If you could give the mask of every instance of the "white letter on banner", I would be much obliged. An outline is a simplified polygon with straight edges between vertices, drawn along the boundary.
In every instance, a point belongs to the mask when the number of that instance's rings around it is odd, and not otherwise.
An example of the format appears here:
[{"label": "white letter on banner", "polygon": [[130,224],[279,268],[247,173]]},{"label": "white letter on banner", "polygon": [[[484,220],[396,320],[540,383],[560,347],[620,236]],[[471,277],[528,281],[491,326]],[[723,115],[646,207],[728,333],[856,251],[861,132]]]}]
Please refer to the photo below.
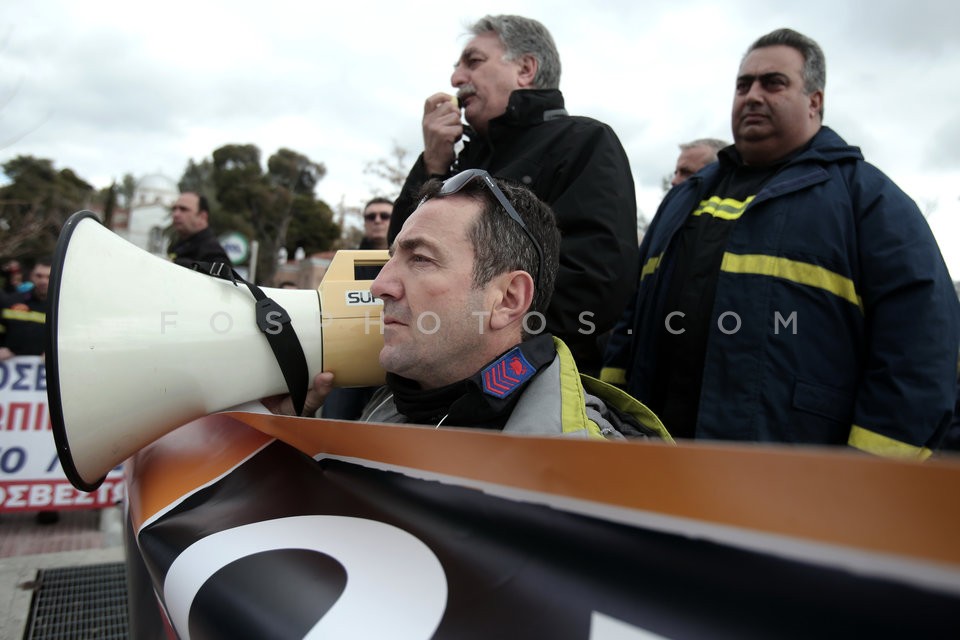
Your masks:
[{"label": "white letter on banner", "polygon": [[30,507],[44,507],[50,505],[52,501],[53,490],[50,485],[42,484],[36,484],[31,486],[29,494],[28,503]]},{"label": "white letter on banner", "polygon": [[5,506],[9,508],[18,507],[27,507],[26,498],[25,500],[28,490],[27,485],[7,485],[7,499],[5,502]]},{"label": "white letter on banner", "polygon": [[594,611],[591,616],[591,623],[589,640],[665,640],[665,637],[631,625],[627,623]]},{"label": "white letter on banner", "polygon": [[297,549],[313,550],[330,556],[343,565],[348,576],[345,590],[333,606],[305,636],[305,640],[325,638],[383,638],[419,640],[433,636],[444,613],[447,597],[447,582],[442,566],[429,547],[406,531],[379,521],[348,517],[315,515],[290,517],[249,524],[211,534],[188,547],[172,563],[164,581],[164,600],[176,631],[183,640],[189,640],[188,617],[194,598],[206,581],[222,568],[241,558],[270,550]]},{"label": "white letter on banner", "polygon": [[72,504],[72,500],[74,492],[75,491],[71,485],[67,483],[61,483],[56,486],[54,491],[53,506],[66,506]]}]

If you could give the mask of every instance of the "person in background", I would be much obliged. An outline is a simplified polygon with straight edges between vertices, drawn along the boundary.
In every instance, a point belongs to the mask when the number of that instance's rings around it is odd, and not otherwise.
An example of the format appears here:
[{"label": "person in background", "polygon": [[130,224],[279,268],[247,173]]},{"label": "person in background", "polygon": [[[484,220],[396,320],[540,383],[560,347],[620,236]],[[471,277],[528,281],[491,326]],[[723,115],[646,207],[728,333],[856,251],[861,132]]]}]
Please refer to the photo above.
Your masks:
[{"label": "person in background", "polygon": [[24,281],[21,265],[18,260],[12,259],[4,263],[0,271],[4,279],[3,289],[0,293],[0,304],[4,304],[10,297],[19,298],[22,294],[26,293],[33,288],[33,283],[28,280]]},{"label": "person in background", "polygon": [[677,160],[675,170],[671,182],[671,186],[676,186],[696,173],[705,166],[717,161],[717,154],[723,147],[730,146],[728,142],[714,138],[702,138],[686,143],[681,143],[679,147],[681,152]]},{"label": "person in background", "polygon": [[47,297],[51,266],[51,261],[45,258],[36,260],[29,276],[32,287],[24,293],[9,296],[5,301],[0,316],[0,361],[19,355],[43,355],[45,348],[45,323],[49,305]]},{"label": "person in background", "polygon": [[205,196],[193,192],[185,192],[180,194],[172,209],[172,225],[177,239],[169,248],[169,257],[171,261],[188,268],[193,268],[193,263],[219,263],[232,264],[209,224],[209,206]]},{"label": "person in background", "polygon": [[[429,178],[445,178],[460,170],[479,168],[528,187],[553,209],[562,235],[558,281],[552,304],[545,312],[547,329],[565,341],[582,372],[598,374],[602,356],[597,337],[611,330],[635,285],[637,258],[637,206],[631,167],[618,137],[608,125],[590,118],[568,115],[559,87],[561,67],[558,51],[550,32],[538,21],[512,14],[480,18],[470,29],[472,36],[457,61],[450,81],[457,95],[441,92],[426,98],[422,123],[424,149],[408,175],[394,209],[389,238],[395,238],[417,204],[418,191]],[[463,138],[463,150],[457,156],[454,145]],[[461,124],[461,108],[468,125]]]},{"label": "person in background", "polygon": [[610,338],[602,379],[624,386],[629,393],[654,410],[675,437],[840,445],[879,455],[925,459],[940,445],[954,410],[960,326],[960,303],[935,239],[915,202],[830,128],[823,125],[826,66],[822,49],[811,39],[790,29],[779,29],[754,41],[743,58],[735,82],[732,115],[733,146],[721,150],[719,159],[670,191],[661,204],[641,245],[641,279],[633,300]]},{"label": "person in background", "polygon": [[[378,387],[335,388],[327,396],[322,409],[322,417],[328,419],[357,420],[361,415],[364,408]],[[393,208],[393,202],[387,198],[375,197],[366,204],[363,211],[364,229],[364,236],[358,248],[366,250],[388,248],[387,239],[389,224]],[[363,266],[358,268],[357,278],[373,280],[379,272],[379,267]]]},{"label": "person in background", "polygon": [[391,200],[381,197],[375,197],[366,204],[363,211],[364,229],[364,235],[358,249],[388,249],[388,232],[394,204]]}]

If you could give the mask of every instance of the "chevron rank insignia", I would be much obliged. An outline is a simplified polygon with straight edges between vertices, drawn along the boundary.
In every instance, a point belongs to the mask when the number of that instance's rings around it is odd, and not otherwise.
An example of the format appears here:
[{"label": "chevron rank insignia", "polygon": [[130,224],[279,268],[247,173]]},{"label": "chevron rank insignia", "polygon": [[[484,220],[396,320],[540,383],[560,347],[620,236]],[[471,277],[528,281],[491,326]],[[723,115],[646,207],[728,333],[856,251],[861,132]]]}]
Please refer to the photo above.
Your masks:
[{"label": "chevron rank insignia", "polygon": [[536,369],[527,361],[519,347],[515,347],[482,371],[483,392],[501,399],[507,397],[515,390],[536,373]]}]

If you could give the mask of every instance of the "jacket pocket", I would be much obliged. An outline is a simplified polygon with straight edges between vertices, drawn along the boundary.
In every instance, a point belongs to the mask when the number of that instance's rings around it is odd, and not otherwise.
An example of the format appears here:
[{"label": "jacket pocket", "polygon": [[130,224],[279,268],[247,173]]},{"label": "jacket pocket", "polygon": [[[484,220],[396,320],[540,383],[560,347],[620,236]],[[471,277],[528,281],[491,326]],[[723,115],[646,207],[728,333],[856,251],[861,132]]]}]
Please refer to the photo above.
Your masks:
[{"label": "jacket pocket", "polygon": [[853,412],[854,396],[834,387],[797,380],[795,384],[792,402],[791,434],[789,439],[798,442],[833,444],[844,444],[848,438]]}]

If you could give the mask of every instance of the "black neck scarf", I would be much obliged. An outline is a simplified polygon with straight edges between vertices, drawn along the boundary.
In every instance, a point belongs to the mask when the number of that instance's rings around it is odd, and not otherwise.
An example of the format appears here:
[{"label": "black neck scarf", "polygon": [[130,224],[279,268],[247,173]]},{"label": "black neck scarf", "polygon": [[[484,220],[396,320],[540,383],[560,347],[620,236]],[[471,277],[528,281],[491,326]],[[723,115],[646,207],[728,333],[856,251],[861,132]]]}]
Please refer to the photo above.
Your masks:
[{"label": "black neck scarf", "polygon": [[527,340],[501,355],[472,376],[437,389],[425,390],[415,381],[388,372],[386,382],[393,393],[397,409],[413,423],[422,424],[481,428],[498,430],[503,428],[523,390],[534,376],[553,361],[556,354],[552,336],[545,333]]}]

